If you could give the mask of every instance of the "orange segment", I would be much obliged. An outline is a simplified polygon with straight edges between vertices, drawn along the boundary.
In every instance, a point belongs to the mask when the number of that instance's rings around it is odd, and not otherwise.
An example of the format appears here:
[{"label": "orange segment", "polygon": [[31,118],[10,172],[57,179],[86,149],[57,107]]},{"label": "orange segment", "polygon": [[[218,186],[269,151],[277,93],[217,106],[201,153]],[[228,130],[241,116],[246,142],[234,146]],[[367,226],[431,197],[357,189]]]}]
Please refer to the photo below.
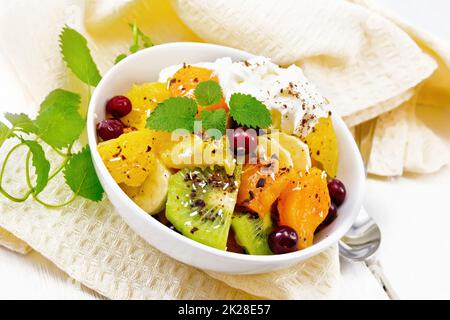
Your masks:
[{"label": "orange segment", "polygon": [[241,184],[238,194],[237,205],[257,213],[262,219],[266,214],[270,214],[271,208],[274,203],[282,192],[289,184],[291,174],[291,170],[286,168],[281,169],[273,168],[279,165],[275,159],[269,164],[256,164],[246,165],[241,176]]},{"label": "orange segment", "polygon": [[165,84],[156,82],[152,83],[147,83],[140,85],[133,85],[132,89],[126,94],[132,103],[132,111],[124,117],[120,119],[126,126],[141,129],[145,128],[147,118],[150,112],[154,110],[158,104],[169,98],[170,94]]},{"label": "orange segment", "polygon": [[337,176],[339,154],[338,153],[338,144],[336,135],[331,118],[320,118],[318,122],[313,129],[313,131],[303,140],[309,147],[312,163],[326,171],[329,176],[333,178]]},{"label": "orange segment", "polygon": [[218,78],[217,77],[212,70],[201,67],[192,66],[188,65],[184,65],[181,69],[179,69],[169,81],[169,90],[172,96],[193,96],[195,89],[200,82],[211,80],[218,82]]},{"label": "orange segment", "polygon": [[294,180],[290,182],[288,186],[281,194],[278,203],[278,208],[280,220],[280,225],[286,225],[296,230],[299,239],[298,246],[300,250],[308,247],[313,244],[314,237],[314,233],[317,228],[326,218],[330,205],[330,197],[328,192],[326,176],[323,171],[313,167],[309,172],[303,172]]}]

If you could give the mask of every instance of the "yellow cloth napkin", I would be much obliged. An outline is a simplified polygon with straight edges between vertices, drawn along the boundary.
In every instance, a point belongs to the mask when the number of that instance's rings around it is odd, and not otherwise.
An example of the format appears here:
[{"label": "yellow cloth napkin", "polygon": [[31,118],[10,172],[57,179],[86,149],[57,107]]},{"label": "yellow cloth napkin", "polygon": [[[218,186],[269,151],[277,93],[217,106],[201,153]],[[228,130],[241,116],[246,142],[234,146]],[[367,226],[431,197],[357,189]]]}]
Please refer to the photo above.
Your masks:
[{"label": "yellow cloth napkin", "polygon": [[[58,33],[65,23],[86,34],[95,59],[103,73],[111,67],[116,55],[127,50],[130,39],[128,22],[135,20],[156,43],[175,41],[208,41],[232,46],[270,57],[280,64],[298,63],[334,104],[350,126],[377,116],[385,117],[384,124],[377,127],[376,138],[392,142],[387,151],[382,146],[373,150],[372,172],[383,174],[402,173],[404,168],[418,172],[436,170],[448,162],[448,158],[430,159],[425,156],[425,146],[433,145],[435,149],[447,151],[440,139],[415,118],[414,100],[441,106],[447,103],[448,60],[439,56],[447,53],[440,43],[399,22],[365,1],[306,0],[292,1],[181,0],[170,3],[165,0],[43,0],[39,1],[9,0],[3,2],[0,11],[0,54],[9,64],[15,76],[11,79],[23,93],[24,104],[10,111],[36,112],[39,103],[49,91],[62,86],[72,89],[82,90],[65,67],[57,50]],[[339,273],[338,252],[334,247],[302,264],[281,272],[252,276],[228,276],[202,272],[174,261],[148,245],[130,230],[106,200],[99,204],[78,200],[68,207],[49,211],[30,200],[22,204],[11,203],[0,198],[0,225],[41,253],[78,281],[110,298],[153,298],[218,299],[259,297],[277,299],[333,298],[338,288]],[[19,193],[25,186],[17,174],[21,161],[12,161],[8,173],[9,185]],[[65,198],[68,192],[56,182],[45,191],[48,198]],[[375,157],[381,152],[395,160],[396,165],[393,169]],[[404,152],[396,154],[393,146],[398,143],[404,146]],[[408,142],[415,136],[423,139],[419,146]],[[403,119],[406,124],[397,127],[395,117]],[[403,117],[403,108],[408,110],[408,118]],[[418,154],[422,161],[413,161]],[[387,116],[386,110],[396,114]],[[24,242],[14,242],[20,247]],[[18,152],[15,157],[24,157]]]}]

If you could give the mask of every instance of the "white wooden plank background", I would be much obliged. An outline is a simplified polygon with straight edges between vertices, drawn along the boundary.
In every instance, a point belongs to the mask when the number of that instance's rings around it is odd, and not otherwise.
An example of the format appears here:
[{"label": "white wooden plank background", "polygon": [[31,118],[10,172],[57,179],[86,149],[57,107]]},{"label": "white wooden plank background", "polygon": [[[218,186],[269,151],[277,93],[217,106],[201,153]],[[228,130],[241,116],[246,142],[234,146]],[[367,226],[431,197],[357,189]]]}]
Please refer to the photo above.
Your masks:
[{"label": "white wooden plank background", "polygon": [[[421,177],[404,177],[387,181],[371,179],[368,184],[366,207],[379,223],[382,228],[384,241],[380,250],[380,259],[389,280],[400,298],[450,298],[450,238],[449,234],[450,218],[450,207],[446,202],[450,188],[450,170],[448,167],[439,174]],[[35,252],[27,256],[22,256],[0,248],[0,299],[96,299],[101,297],[90,290],[74,282],[63,272],[59,270],[50,262]],[[450,11],[450,0],[378,0],[383,4],[408,20],[437,35],[450,41],[450,24],[447,17]],[[342,261],[342,276],[341,299],[387,299],[386,294],[367,268],[362,263],[354,264]],[[9,80],[7,67],[0,60],[0,102],[8,101],[9,106],[20,105],[22,100],[20,93],[15,93]],[[450,130],[446,119],[450,119],[450,109],[442,111],[441,121],[433,124],[439,133],[450,142]],[[425,112],[423,118],[430,121]]]}]

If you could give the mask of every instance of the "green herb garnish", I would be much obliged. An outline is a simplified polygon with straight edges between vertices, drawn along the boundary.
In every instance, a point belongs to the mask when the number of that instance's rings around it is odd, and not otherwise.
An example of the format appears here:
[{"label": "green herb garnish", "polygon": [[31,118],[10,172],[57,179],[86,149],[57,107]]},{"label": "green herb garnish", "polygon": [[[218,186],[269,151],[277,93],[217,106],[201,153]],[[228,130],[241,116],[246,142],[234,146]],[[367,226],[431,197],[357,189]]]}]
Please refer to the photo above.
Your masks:
[{"label": "green herb garnish", "polygon": [[204,110],[201,112],[201,116],[202,126],[205,131],[212,129],[215,129],[220,131],[222,135],[224,135],[226,130],[226,126],[227,114],[225,110],[223,109],[217,109],[219,110],[212,111]]},{"label": "green herb garnish", "polygon": [[103,189],[97,177],[91,158],[90,148],[86,147],[78,153],[73,155],[64,167],[64,176],[67,184],[75,194],[94,201],[101,201],[103,194]]},{"label": "green herb garnish", "polygon": [[78,139],[83,130],[85,125],[85,121],[81,116],[79,112],[80,103],[81,99],[79,95],[59,89],[50,94],[42,104],[41,109],[34,123],[37,128],[36,134],[45,142],[52,147],[59,149],[65,148]]},{"label": "green herb garnish", "polygon": [[211,80],[199,83],[194,92],[195,98],[201,106],[208,106],[215,105],[221,102],[223,95],[222,90],[220,86],[217,82]]},{"label": "green herb garnish", "polygon": [[[58,208],[68,205],[80,196],[93,201],[101,201],[104,192],[94,169],[89,148],[85,147],[77,154],[72,151],[74,144],[79,138],[85,126],[85,115],[80,114],[81,98],[79,94],[62,89],[56,89],[49,94],[42,103],[36,119],[32,119],[25,114],[18,114],[6,113],[5,118],[10,125],[0,122],[0,148],[7,139],[13,138],[19,141],[7,152],[0,169],[0,193],[12,201],[24,203],[31,195],[34,200],[48,208]],[[83,83],[87,84],[90,99],[90,88],[97,86],[101,79],[100,72],[92,57],[85,38],[75,30],[65,26],[60,35],[60,47],[62,56],[68,67]],[[24,195],[17,197],[12,195],[2,187],[3,177],[13,153],[20,148],[27,148],[28,152],[25,161],[25,174],[28,190]],[[73,195],[69,200],[59,204],[48,204],[38,197],[45,189],[49,182],[58,176],[63,171],[66,184],[73,191]],[[145,48],[152,45],[150,39],[141,32],[134,23],[133,30],[135,43],[141,40]],[[52,148],[62,159],[55,164],[48,161],[45,149]],[[34,168],[35,181],[33,181],[30,168]],[[132,51],[137,51],[138,47],[134,46]],[[123,55],[117,58],[123,59],[127,55]]]},{"label": "green herb garnish", "polygon": [[166,100],[158,105],[153,112],[152,112],[147,120],[147,127],[155,130],[172,132],[178,129],[185,129],[192,133],[194,128],[195,117],[197,113],[198,106],[194,100],[186,97],[174,97]]},{"label": "green herb garnish", "polygon": [[25,133],[35,133],[37,132],[37,128],[34,123],[27,115],[22,113],[21,114],[17,114],[5,113],[5,118],[11,123],[14,128],[18,130],[22,130]]},{"label": "green herb garnish", "polygon": [[97,86],[101,79],[100,73],[92,57],[89,49],[87,45],[87,40],[79,33],[75,30],[68,27],[65,27],[60,35],[61,52],[64,60],[67,64],[68,68],[82,81],[89,86]]},{"label": "green herb garnish", "polygon": [[1,122],[0,123],[0,148],[6,140],[11,136],[12,132],[12,130],[7,126]]},{"label": "green herb garnish", "polygon": [[[196,100],[190,98],[182,97],[170,98],[159,104],[151,114],[147,120],[147,128],[162,131],[172,132],[178,129],[184,129],[194,133],[194,121],[201,121],[203,130],[217,129],[224,136],[226,129],[227,112],[223,109],[219,109],[212,111],[206,110],[202,110],[200,114],[200,118],[196,118],[197,112],[199,108],[198,104],[202,106],[209,106],[219,104],[223,97],[222,90],[217,82],[212,81],[200,82],[194,93]],[[231,96],[230,103],[230,115],[239,125],[251,128],[268,128],[272,123],[272,119],[271,114],[265,105],[254,97],[250,95],[236,93]]]},{"label": "green herb garnish", "polygon": [[230,106],[230,115],[239,125],[255,129],[260,128],[268,128],[272,123],[272,118],[271,114],[266,106],[261,102],[254,97],[250,95],[246,94],[236,93],[231,96],[229,104]]},{"label": "green herb garnish", "polygon": [[[6,114],[5,118],[11,123],[11,128],[0,122],[0,130],[5,138],[15,138],[20,141],[10,149],[4,161],[0,178],[1,183],[7,163],[16,149],[27,146],[28,150],[25,166],[26,181],[29,189],[25,195],[20,198],[15,197],[10,194],[0,185],[0,192],[12,201],[21,202],[25,201],[30,195],[41,204],[50,208],[61,207],[73,201],[78,195],[90,199],[95,198],[87,193],[75,193],[71,200],[63,204],[48,204],[41,200],[38,196],[46,187],[49,181],[55,178],[76,156],[72,152],[72,147],[81,134],[85,126],[85,121],[79,112],[81,99],[78,94],[64,90],[58,89],[49,94],[42,103],[37,117],[33,120],[24,114]],[[62,163],[50,174],[52,166],[46,157],[44,145],[51,147],[62,157]],[[83,170],[77,174],[81,176],[85,172],[90,172],[90,179],[98,180],[97,175],[86,169],[93,165],[90,158],[84,158]],[[30,170],[30,160],[35,172],[36,182],[32,182]],[[22,135],[26,134],[27,138]]]},{"label": "green herb garnish", "polygon": [[28,147],[30,152],[29,157],[31,154],[32,160],[32,164],[35,169],[36,177],[36,184],[34,188],[34,194],[37,195],[44,190],[48,183],[49,177],[50,167],[51,169],[50,162],[45,158],[45,153],[42,147],[38,142],[34,141],[30,141],[24,140],[23,143]]},{"label": "green herb garnish", "polygon": [[[133,36],[133,43],[130,45],[129,50],[131,54],[135,53],[141,49],[146,48],[148,48],[154,46],[154,45],[150,38],[141,31],[137,25],[135,21],[134,23],[129,25],[131,29]],[[115,60],[115,64],[119,63],[121,61],[127,57],[128,55],[124,53],[122,53],[117,56]]]}]

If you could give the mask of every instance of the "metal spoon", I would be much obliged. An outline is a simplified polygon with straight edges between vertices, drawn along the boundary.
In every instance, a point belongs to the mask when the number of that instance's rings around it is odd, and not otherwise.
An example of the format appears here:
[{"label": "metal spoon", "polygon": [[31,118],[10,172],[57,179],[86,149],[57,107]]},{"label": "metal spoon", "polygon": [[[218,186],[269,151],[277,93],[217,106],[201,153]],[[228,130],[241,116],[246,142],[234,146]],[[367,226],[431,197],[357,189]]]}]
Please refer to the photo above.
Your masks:
[{"label": "metal spoon", "polygon": [[[388,296],[392,299],[397,299],[397,296],[384,274],[381,266],[375,255],[380,246],[382,238],[380,228],[372,218],[371,218],[363,207],[351,228],[339,242],[339,250],[340,256],[348,260],[356,262],[364,262],[377,279],[382,285]],[[355,128],[355,139],[361,152],[367,175],[367,167],[372,147],[373,133],[375,128],[376,120],[372,120],[360,125]]]}]

